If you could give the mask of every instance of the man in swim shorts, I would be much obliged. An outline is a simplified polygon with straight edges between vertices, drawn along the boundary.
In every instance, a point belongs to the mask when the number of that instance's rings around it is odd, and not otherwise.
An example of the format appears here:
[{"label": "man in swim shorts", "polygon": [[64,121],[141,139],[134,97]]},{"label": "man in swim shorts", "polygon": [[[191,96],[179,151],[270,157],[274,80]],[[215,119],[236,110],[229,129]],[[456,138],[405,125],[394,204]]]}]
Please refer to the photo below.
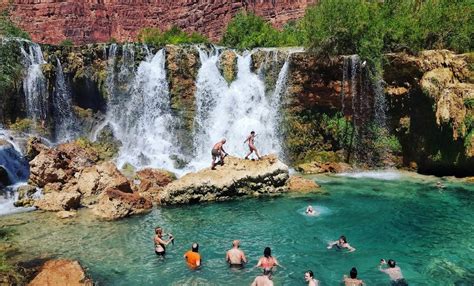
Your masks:
[{"label": "man in swim shorts", "polygon": [[[396,262],[394,260],[390,259],[386,263],[385,259],[381,259],[380,266],[379,264],[379,269],[382,273],[383,272],[390,276],[392,286],[407,286],[408,284],[404,278],[401,271],[400,267],[396,266]],[[383,269],[381,265],[388,264],[388,268]]]},{"label": "man in swim shorts", "polygon": [[240,240],[234,240],[233,243],[233,247],[229,250],[227,251],[226,256],[226,260],[229,264],[231,266],[238,266],[242,267],[246,262],[247,264],[247,260],[243,251],[239,249],[240,244]]},{"label": "man in swim shorts", "polygon": [[211,168],[213,170],[215,170],[215,164],[216,166],[215,160],[218,159],[220,160],[218,161],[222,166],[224,163],[224,157],[229,154],[223,149],[223,145],[226,143],[226,139],[224,137],[223,139],[215,144],[212,149],[211,153],[212,157],[212,161]]},{"label": "man in swim shorts", "polygon": [[196,269],[200,267],[201,265],[201,257],[199,253],[198,252],[199,245],[197,243],[193,243],[192,245],[192,249],[188,251],[184,254],[184,259],[185,257],[188,266],[192,269]]},{"label": "man in swim shorts", "polygon": [[248,155],[249,156],[255,151],[256,154],[258,159],[260,160],[261,158],[254,144],[255,138],[256,135],[254,131],[251,131],[250,135],[247,138],[244,142],[244,143],[248,142],[249,149],[249,153],[245,156],[245,159],[248,159]]}]

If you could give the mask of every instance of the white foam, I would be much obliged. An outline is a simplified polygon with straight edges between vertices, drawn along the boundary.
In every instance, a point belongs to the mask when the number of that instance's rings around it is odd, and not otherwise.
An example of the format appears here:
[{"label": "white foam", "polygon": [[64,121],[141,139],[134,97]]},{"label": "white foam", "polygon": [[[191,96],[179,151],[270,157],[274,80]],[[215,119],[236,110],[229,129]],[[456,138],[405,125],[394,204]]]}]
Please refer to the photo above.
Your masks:
[{"label": "white foam", "polygon": [[397,180],[401,178],[403,174],[399,172],[394,170],[382,170],[380,171],[371,171],[344,173],[337,174],[337,176],[341,176],[353,178],[368,178],[382,180]]}]

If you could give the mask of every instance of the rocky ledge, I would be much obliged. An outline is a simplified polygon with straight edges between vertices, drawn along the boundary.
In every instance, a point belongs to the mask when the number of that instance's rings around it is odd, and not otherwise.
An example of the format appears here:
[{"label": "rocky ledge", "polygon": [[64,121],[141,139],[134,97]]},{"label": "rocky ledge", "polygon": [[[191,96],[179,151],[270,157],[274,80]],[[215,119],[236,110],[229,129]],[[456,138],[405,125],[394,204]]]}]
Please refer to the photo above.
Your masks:
[{"label": "rocky ledge", "polygon": [[59,259],[57,260],[52,260],[48,261],[42,266],[40,271],[38,275],[27,285],[32,286],[42,286],[46,285],[51,286],[63,286],[61,285],[79,286],[94,285],[91,279],[89,279],[80,264],[76,261]]},{"label": "rocky ledge", "polygon": [[229,200],[233,198],[245,196],[255,196],[277,194],[288,191],[286,184],[289,177],[288,167],[284,164],[274,155],[268,155],[257,161],[247,160],[231,157],[226,158],[224,166],[217,166],[215,171],[208,168],[202,170],[195,173],[190,173],[175,181],[166,186],[158,196],[159,200],[162,204],[179,204]]}]

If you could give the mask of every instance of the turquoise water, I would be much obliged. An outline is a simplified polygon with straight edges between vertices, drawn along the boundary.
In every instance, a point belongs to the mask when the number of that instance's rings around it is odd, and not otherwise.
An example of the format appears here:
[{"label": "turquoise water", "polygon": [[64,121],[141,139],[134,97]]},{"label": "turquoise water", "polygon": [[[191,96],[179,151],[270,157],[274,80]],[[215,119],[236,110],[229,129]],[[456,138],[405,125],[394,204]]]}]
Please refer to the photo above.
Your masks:
[{"label": "turquoise water", "polygon": [[[342,278],[354,265],[359,271],[359,277],[369,285],[389,285],[389,279],[376,269],[381,258],[396,259],[410,285],[473,285],[474,277],[474,186],[451,180],[442,181],[447,187],[442,190],[435,188],[436,179],[429,177],[410,177],[394,173],[393,177],[386,175],[377,175],[380,179],[331,176],[314,177],[328,193],[321,194],[288,195],[277,197],[156,209],[149,214],[130,218],[115,222],[98,222],[87,212],[80,212],[80,218],[67,221],[58,220],[50,213],[29,213],[0,218],[4,224],[13,221],[28,221],[12,227],[16,234],[13,239],[21,244],[26,256],[62,257],[80,260],[87,268],[92,277],[102,285],[249,285],[260,271],[253,268],[266,246],[271,246],[274,255],[285,268],[276,270],[273,278],[276,285],[305,285],[303,277],[305,270],[311,269],[323,285],[339,285]],[[225,253],[234,239],[240,239],[250,263],[244,270],[229,269],[224,262]],[[153,251],[152,237],[154,226],[161,226],[176,237],[176,244],[167,248],[166,259],[158,259]],[[200,271],[189,271],[181,257],[194,241],[199,242],[204,265]],[[342,234],[346,235],[349,241],[357,250],[351,253],[325,249],[327,242],[338,238]],[[308,217],[303,214],[308,203],[322,213],[317,217]]]}]

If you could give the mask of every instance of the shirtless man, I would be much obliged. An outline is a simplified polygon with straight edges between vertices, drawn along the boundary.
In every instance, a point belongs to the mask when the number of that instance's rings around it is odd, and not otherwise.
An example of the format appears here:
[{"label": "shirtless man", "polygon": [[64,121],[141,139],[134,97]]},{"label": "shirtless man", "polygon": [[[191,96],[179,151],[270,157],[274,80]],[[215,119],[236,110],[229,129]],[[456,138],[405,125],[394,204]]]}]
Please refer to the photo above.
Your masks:
[{"label": "shirtless man", "polygon": [[308,282],[308,286],[319,286],[319,280],[315,279],[314,276],[313,272],[311,270],[307,270],[309,271],[305,272],[305,276],[304,277],[306,282]]},{"label": "shirtless man", "polygon": [[226,256],[226,260],[229,264],[231,266],[240,266],[240,267],[244,265],[244,263],[247,263],[247,260],[243,251],[239,249],[240,241],[238,240],[234,240],[233,243],[233,247],[229,250],[227,251]]},{"label": "shirtless man", "polygon": [[[407,286],[408,284],[404,278],[401,271],[400,267],[396,266],[396,262],[394,260],[390,259],[386,263],[385,259],[381,259],[380,266],[379,264],[379,269],[382,273],[383,272],[390,276],[391,281],[391,285],[396,286]],[[381,266],[387,263],[389,267],[384,269]]]},{"label": "shirtless man", "polygon": [[252,286],[272,286],[274,285],[272,280],[270,276],[272,271],[270,270],[272,269],[264,268],[263,270],[263,274],[259,276],[257,276],[251,285]]},{"label": "shirtless man", "polygon": [[215,161],[218,157],[219,159],[219,161],[218,161],[222,166],[224,163],[224,157],[229,154],[223,149],[223,145],[226,143],[226,139],[224,137],[223,139],[214,145],[211,152],[212,158],[211,170],[215,170],[215,165],[216,165]]},{"label": "shirtless man", "polygon": [[349,252],[352,252],[356,250],[356,249],[351,246],[347,241],[346,237],[343,235],[336,241],[330,242],[327,247],[327,249],[332,249],[330,248],[336,247],[337,249],[341,249],[345,248],[349,250]]},{"label": "shirtless man", "polygon": [[354,267],[353,267],[350,272],[350,277],[349,277],[346,275],[344,275],[343,280],[345,286],[361,286],[366,284],[362,281],[364,280],[357,279],[357,275],[358,273],[356,268]]},{"label": "shirtless man", "polygon": [[250,151],[249,149],[249,153],[245,156],[245,159],[248,159],[248,155],[249,156],[255,151],[256,154],[258,159],[260,160],[261,158],[254,144],[255,137],[256,135],[254,131],[251,131],[250,135],[247,138],[244,142],[245,144],[248,140],[248,144]]}]

